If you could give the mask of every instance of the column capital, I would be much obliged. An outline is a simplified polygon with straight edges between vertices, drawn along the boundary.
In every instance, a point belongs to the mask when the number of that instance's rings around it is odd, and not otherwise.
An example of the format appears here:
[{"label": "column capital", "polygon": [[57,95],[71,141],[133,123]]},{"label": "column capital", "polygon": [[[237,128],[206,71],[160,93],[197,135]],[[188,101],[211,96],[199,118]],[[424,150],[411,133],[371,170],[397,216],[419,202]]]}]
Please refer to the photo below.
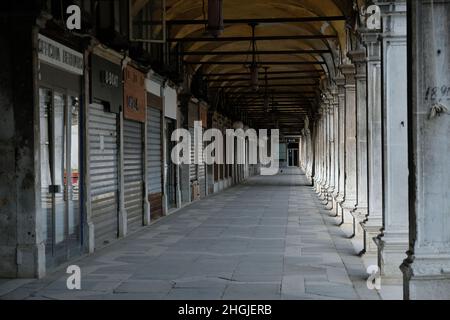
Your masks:
[{"label": "column capital", "polygon": [[345,78],[345,86],[351,85],[355,85],[355,81],[356,69],[354,64],[342,64],[344,65],[340,65],[339,68]]},{"label": "column capital", "polygon": [[356,77],[364,77],[366,76],[366,72],[367,56],[365,47],[360,49],[348,52],[347,56],[349,57],[356,68]]},{"label": "column capital", "polygon": [[344,89],[345,83],[345,78],[344,76],[340,74],[334,78],[334,81],[337,87],[337,94],[338,96],[342,95],[341,96],[345,94],[345,87]]},{"label": "column capital", "polygon": [[361,39],[362,42],[366,48],[367,52],[366,53],[367,58],[367,62],[381,62],[381,33],[378,31],[373,31],[365,29],[363,29],[359,31],[359,32]]}]

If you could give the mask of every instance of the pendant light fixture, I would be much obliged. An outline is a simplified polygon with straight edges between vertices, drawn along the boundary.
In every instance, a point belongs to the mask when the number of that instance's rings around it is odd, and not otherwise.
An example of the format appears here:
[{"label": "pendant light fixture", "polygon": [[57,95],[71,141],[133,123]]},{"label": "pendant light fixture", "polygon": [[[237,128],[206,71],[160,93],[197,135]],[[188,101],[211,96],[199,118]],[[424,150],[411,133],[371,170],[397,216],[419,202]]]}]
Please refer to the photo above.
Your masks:
[{"label": "pendant light fixture", "polygon": [[269,102],[268,85],[268,67],[264,67],[265,73],[265,85],[264,102],[264,109],[267,114],[269,111]]},{"label": "pendant light fixture", "polygon": [[207,30],[212,36],[216,37],[220,36],[223,32],[224,31],[223,10],[223,0],[208,0],[208,23]]},{"label": "pendant light fixture", "polygon": [[259,73],[257,61],[256,50],[255,29],[257,25],[257,23],[250,23],[249,25],[251,26],[252,30],[252,38],[251,42],[252,50],[252,61],[250,66],[251,78],[251,87],[254,92],[258,91],[259,87]]}]

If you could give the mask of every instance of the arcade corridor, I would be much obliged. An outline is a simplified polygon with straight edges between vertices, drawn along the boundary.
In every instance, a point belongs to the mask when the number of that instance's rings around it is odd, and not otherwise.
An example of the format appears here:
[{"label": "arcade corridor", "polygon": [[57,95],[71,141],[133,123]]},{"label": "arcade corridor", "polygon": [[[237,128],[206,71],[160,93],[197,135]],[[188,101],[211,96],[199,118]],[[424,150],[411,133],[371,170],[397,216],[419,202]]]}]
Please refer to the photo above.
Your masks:
[{"label": "arcade corridor", "polygon": [[367,274],[361,258],[356,255],[352,245],[314,193],[299,169],[285,169],[281,175],[264,177],[253,177],[247,182],[194,203],[88,257],[76,262],[82,269],[82,290],[68,291],[66,287],[67,276],[63,270],[40,280],[30,282],[14,290],[14,282],[20,284],[22,280],[10,280],[9,285],[10,293],[2,292],[2,286],[0,281],[0,299],[177,299],[181,300],[200,299],[362,299],[379,299],[378,291],[370,291],[366,285]]},{"label": "arcade corridor", "polygon": [[[0,169],[0,299],[197,299],[450,299],[450,0],[9,0],[0,3]],[[65,281],[76,273],[78,263],[82,269],[81,290]]]}]

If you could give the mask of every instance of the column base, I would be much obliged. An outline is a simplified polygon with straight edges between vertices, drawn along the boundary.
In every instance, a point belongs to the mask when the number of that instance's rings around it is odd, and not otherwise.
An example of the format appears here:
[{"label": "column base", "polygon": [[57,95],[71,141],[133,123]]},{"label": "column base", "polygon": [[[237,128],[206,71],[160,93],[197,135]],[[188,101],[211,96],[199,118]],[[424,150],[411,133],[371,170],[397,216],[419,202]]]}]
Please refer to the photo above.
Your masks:
[{"label": "column base", "polygon": [[46,274],[46,267],[45,246],[44,242],[39,244],[25,245],[17,245],[17,278],[43,278]]},{"label": "column base", "polygon": [[327,201],[330,205],[331,202],[330,208],[327,208],[331,210],[333,207],[334,190],[335,189],[334,186],[330,186],[327,191]]},{"label": "column base", "polygon": [[414,261],[412,263],[410,258],[404,261],[401,268],[403,273],[404,285],[404,299],[409,300],[450,300],[450,257],[443,258],[430,256],[424,257],[414,257]]},{"label": "column base", "polygon": [[[378,258],[378,247],[375,241],[375,239],[377,239],[380,234],[382,227],[382,223],[381,219],[376,221],[374,221],[375,219],[371,219],[373,220],[368,220],[364,222],[361,223],[362,226],[365,232],[365,248],[366,252],[365,255],[370,256],[368,255]],[[369,218],[370,219],[370,215]]]},{"label": "column base", "polygon": [[344,201],[344,199],[343,195],[339,194],[338,194],[335,199],[335,217],[341,217],[342,213],[342,211],[341,206]]},{"label": "column base", "polygon": [[355,205],[353,200],[353,202],[346,199],[345,201],[340,204],[341,214],[340,225],[341,227],[349,238],[353,238],[355,234],[355,223],[353,215],[352,216],[352,211],[355,210]]},{"label": "column base", "polygon": [[353,237],[351,241],[355,250],[355,252],[358,256],[362,256],[365,252],[365,234],[364,230],[360,224],[355,219],[353,225]]},{"label": "column base", "polygon": [[408,235],[406,232],[393,235],[386,232],[385,231],[383,236],[377,238],[376,242],[378,249],[378,264],[380,268],[381,275],[385,283],[386,282],[396,284],[402,283],[403,277],[400,267],[406,257],[406,253],[408,249]]}]

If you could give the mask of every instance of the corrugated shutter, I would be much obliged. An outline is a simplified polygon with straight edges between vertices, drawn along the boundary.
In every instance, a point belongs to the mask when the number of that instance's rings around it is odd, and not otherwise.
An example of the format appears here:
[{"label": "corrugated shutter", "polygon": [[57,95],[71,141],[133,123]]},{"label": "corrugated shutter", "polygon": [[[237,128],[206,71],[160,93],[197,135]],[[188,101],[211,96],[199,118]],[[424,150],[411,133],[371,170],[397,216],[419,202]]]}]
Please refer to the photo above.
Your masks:
[{"label": "corrugated shutter", "polygon": [[95,247],[98,248],[107,244],[118,236],[118,167],[119,169],[118,154],[117,115],[113,113],[105,112],[103,106],[98,104],[92,104],[89,109],[89,140],[90,154],[89,158],[90,174],[91,200],[92,219],[95,229]]},{"label": "corrugated shutter", "polygon": [[128,230],[136,229],[143,225],[143,201],[144,197],[143,192],[143,160],[142,125],[141,123],[129,120],[124,120],[124,177],[125,183],[124,187],[125,207],[127,214]]},{"label": "corrugated shutter", "polygon": [[151,214],[154,218],[162,215],[162,159],[161,130],[161,110],[154,108],[148,108],[147,117],[147,181]]},{"label": "corrugated shutter", "polygon": [[149,193],[162,193],[162,172],[161,168],[162,160],[161,135],[161,111],[157,109],[153,108],[149,108],[147,115],[147,164],[148,174],[147,178],[148,188]]},{"label": "corrugated shutter", "polygon": [[191,150],[190,155],[191,163],[189,167],[189,171],[190,181],[194,181],[197,180],[197,166],[195,163],[195,156],[194,152],[195,152],[194,128],[189,128],[189,130],[191,137]]},{"label": "corrugated shutter", "polygon": [[[206,164],[205,164],[202,159],[202,163],[198,165],[198,176],[200,191],[200,195],[201,197],[205,197],[206,195]],[[199,150],[199,159],[203,157],[203,155],[202,150]]]}]

